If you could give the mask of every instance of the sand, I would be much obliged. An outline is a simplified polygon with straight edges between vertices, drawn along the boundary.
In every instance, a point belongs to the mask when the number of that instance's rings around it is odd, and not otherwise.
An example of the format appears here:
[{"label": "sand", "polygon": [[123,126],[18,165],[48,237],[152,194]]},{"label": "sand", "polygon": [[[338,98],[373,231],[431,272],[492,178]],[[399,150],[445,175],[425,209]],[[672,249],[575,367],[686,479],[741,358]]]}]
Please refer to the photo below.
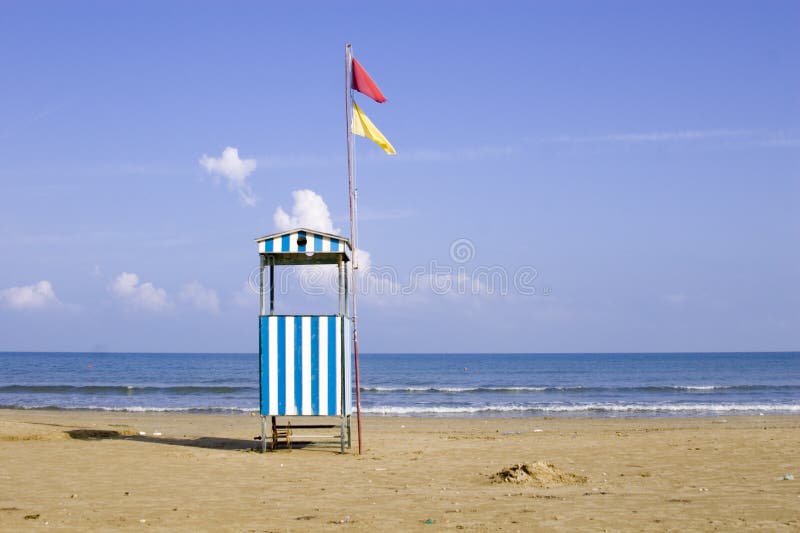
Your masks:
[{"label": "sand", "polygon": [[[694,419],[467,419],[365,418],[363,455],[339,454],[337,445],[315,445],[263,454],[252,451],[259,428],[257,416],[114,413],[0,410],[0,529],[7,531],[56,528],[76,531],[130,529],[230,531],[496,531],[728,531],[733,530],[800,531],[800,416],[767,416]],[[503,469],[522,479],[503,480]]]}]

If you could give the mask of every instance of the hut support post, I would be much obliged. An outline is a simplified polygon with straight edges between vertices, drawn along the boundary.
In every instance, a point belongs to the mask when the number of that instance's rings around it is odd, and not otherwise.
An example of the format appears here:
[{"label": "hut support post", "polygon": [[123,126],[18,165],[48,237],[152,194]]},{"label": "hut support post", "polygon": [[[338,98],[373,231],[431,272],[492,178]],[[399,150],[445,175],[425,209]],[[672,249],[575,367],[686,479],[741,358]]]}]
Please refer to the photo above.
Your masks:
[{"label": "hut support post", "polygon": [[260,313],[261,316],[265,315],[266,305],[265,299],[266,297],[264,287],[265,269],[267,260],[265,256],[261,255],[260,258],[259,283],[259,291]]},{"label": "hut support post", "polygon": [[266,417],[262,415],[261,418],[261,449],[262,453],[266,452],[267,443],[266,426]]},{"label": "hut support post", "polygon": [[[259,318],[265,314],[265,302],[264,279],[264,274],[266,262],[266,258],[262,255],[260,255],[259,284],[259,303],[260,307]],[[261,414],[261,445],[262,453],[266,452],[266,422],[265,417]],[[260,360],[259,363],[259,380],[263,379],[261,373],[262,372]]]},{"label": "hut support post", "polygon": [[270,316],[274,316],[275,290],[275,260],[274,256],[269,256],[269,290],[270,294],[269,299],[269,312]]}]

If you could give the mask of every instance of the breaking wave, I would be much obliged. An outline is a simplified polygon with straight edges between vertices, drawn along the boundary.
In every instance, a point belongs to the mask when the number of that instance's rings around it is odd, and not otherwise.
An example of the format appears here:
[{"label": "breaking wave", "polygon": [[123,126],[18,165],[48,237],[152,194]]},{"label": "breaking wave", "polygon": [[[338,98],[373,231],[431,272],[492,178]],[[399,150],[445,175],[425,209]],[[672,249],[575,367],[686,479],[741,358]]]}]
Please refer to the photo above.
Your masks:
[{"label": "breaking wave", "polygon": [[23,393],[89,395],[123,395],[127,396],[141,394],[198,395],[228,394],[258,391],[258,387],[252,386],[247,387],[227,386],[148,386],[114,385],[13,385],[0,386],[0,393]]},{"label": "breaking wave", "polygon": [[376,406],[362,408],[362,412],[367,414],[391,416],[396,415],[434,415],[505,414],[535,414],[562,413],[585,414],[589,416],[606,413],[652,414],[667,413],[683,414],[728,413],[754,414],[763,413],[800,413],[800,404],[674,404],[664,405],[642,404],[608,404],[592,403],[583,405],[556,405],[544,406],[497,404],[499,405],[471,406]]}]

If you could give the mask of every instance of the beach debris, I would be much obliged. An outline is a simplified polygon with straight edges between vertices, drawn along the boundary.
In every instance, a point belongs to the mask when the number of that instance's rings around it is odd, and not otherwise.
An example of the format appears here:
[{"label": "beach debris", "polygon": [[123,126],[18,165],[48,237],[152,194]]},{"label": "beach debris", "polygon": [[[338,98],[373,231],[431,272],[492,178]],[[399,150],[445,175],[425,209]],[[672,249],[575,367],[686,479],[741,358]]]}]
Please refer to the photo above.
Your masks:
[{"label": "beach debris", "polygon": [[155,432],[154,431],[153,436],[162,436],[162,433],[160,432]]},{"label": "beach debris", "polygon": [[538,429],[534,429],[533,432],[538,433],[538,432],[542,432],[545,430],[541,429],[537,428]]},{"label": "beach debris", "polygon": [[27,520],[35,520],[39,518],[40,516],[40,514],[36,513],[38,514],[29,514],[24,516],[24,519]]},{"label": "beach debris", "polygon": [[423,523],[427,525],[432,525],[436,522],[432,519],[429,518],[423,521]]},{"label": "beach debris", "polygon": [[538,487],[547,488],[565,485],[579,485],[587,482],[587,477],[580,475],[562,471],[554,465],[542,461],[538,461],[531,464],[521,463],[503,469],[491,476],[492,481],[496,483],[506,483],[531,484]]},{"label": "beach debris", "polygon": [[784,480],[788,480],[790,481],[795,479],[794,475],[790,474],[786,474],[779,479]]},{"label": "beach debris", "polygon": [[146,436],[147,434],[146,432],[142,431],[140,431],[139,434],[141,436]]},{"label": "beach debris", "polygon": [[85,429],[73,429],[66,432],[69,437],[73,439],[84,440],[114,439],[123,437],[123,434],[117,431],[113,430]]}]

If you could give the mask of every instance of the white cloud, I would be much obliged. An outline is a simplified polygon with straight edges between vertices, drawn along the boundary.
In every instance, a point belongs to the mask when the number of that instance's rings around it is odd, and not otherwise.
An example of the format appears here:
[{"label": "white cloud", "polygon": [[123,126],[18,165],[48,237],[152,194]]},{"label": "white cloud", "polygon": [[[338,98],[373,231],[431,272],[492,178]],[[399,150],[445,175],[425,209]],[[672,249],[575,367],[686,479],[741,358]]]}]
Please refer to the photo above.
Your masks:
[{"label": "white cloud", "polygon": [[[321,195],[309,189],[301,189],[292,192],[293,202],[290,215],[281,207],[277,208],[274,214],[274,223],[278,231],[286,231],[300,227],[335,234],[340,234],[341,230],[334,227],[328,207]],[[336,267],[331,265],[298,266],[298,275],[301,286],[312,292],[319,291],[324,293],[335,294],[338,286],[337,271]],[[356,252],[357,278],[366,280],[371,264],[370,252],[359,248]]]},{"label": "white cloud", "polygon": [[778,137],[774,137],[763,140],[757,141],[753,143],[758,146],[771,147],[795,147],[800,146],[800,138]]},{"label": "white cloud", "polygon": [[691,130],[656,132],[613,134],[598,138],[597,140],[612,142],[659,142],[705,140],[713,138],[734,137],[748,135],[752,132],[746,130],[714,129],[707,130]]},{"label": "white cloud", "polygon": [[166,309],[170,306],[167,293],[164,289],[155,287],[151,282],[140,283],[139,278],[135,273],[122,272],[114,281],[110,287],[111,292],[131,305],[138,308],[154,311],[160,311]]},{"label": "white cloud", "polygon": [[32,285],[13,287],[0,290],[0,301],[6,306],[13,309],[24,310],[38,310],[62,305],[55,294],[51,282],[43,280]]},{"label": "white cloud", "polygon": [[309,189],[292,191],[293,203],[291,215],[285,212],[280,205],[276,210],[273,218],[277,231],[285,231],[300,227],[329,233],[338,234],[340,229],[334,228],[328,208],[322,196]]},{"label": "white cloud", "polygon": [[254,206],[256,203],[256,199],[249,184],[246,182],[246,178],[255,170],[257,163],[255,159],[240,159],[237,148],[228,146],[223,151],[221,157],[217,158],[210,157],[205,154],[199,159],[199,163],[205,168],[207,172],[215,176],[223,176],[227,181],[229,189],[233,190],[237,192],[242,203],[249,206]]},{"label": "white cloud", "polygon": [[196,281],[183,285],[180,295],[180,299],[201,310],[215,313],[219,313],[219,299],[216,292],[212,289],[205,287]]},{"label": "white cloud", "polygon": [[615,133],[596,136],[575,136],[567,135],[548,138],[527,139],[531,142],[558,143],[589,143],[596,142],[619,143],[647,143],[689,141],[702,141],[712,139],[743,137],[752,136],[755,132],[750,130],[734,129],[707,129],[705,130],[683,130],[628,133]]},{"label": "white cloud", "polygon": [[471,161],[489,158],[501,158],[513,155],[517,148],[512,145],[484,145],[482,146],[470,146],[446,150],[434,149],[422,149],[410,150],[402,154],[402,160],[408,162],[438,162],[461,161]]}]

